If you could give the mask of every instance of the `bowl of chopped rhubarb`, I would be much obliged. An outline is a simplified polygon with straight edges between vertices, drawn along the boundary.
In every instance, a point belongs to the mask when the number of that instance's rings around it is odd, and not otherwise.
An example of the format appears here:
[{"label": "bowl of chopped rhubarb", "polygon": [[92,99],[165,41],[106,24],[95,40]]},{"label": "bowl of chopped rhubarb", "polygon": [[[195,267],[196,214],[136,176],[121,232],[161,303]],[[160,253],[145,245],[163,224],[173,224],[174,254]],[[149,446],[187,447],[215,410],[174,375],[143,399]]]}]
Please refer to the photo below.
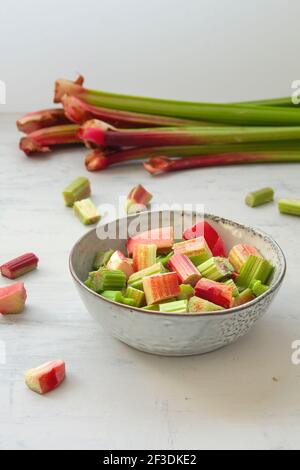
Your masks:
[{"label": "bowl of chopped rhubarb", "polygon": [[[248,333],[255,323],[266,313],[282,284],[286,270],[286,261],[281,249],[272,237],[260,231],[217,216],[206,214],[201,219],[197,213],[165,212],[146,212],[121,219],[101,227],[101,237],[98,229],[94,229],[82,237],[73,248],[70,257],[70,270],[81,298],[88,311],[97,322],[119,340],[141,351],[160,355],[181,356],[207,353],[229,345]],[[132,227],[147,227],[148,229],[132,236]]]}]

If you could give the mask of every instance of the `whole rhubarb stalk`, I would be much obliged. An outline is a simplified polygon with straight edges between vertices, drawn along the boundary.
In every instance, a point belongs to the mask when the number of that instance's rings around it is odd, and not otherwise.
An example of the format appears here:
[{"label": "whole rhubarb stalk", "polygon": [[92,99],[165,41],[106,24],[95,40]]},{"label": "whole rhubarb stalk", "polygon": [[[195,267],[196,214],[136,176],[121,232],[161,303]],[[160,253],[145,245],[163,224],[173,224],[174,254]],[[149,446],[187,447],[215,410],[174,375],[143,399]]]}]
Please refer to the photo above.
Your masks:
[{"label": "whole rhubarb stalk", "polygon": [[66,124],[70,124],[71,121],[69,119],[66,115],[63,109],[46,109],[43,110],[27,114],[21,118],[16,122],[18,130],[26,134],[30,134],[37,131],[41,129]]},{"label": "whole rhubarb stalk", "polygon": [[74,96],[64,95],[61,100],[64,107],[64,115],[68,117],[69,120],[75,123],[82,124],[90,120],[97,119],[108,123],[117,128],[138,128],[159,127],[196,126],[207,125],[207,123],[202,123],[199,121],[152,115],[140,113],[136,113],[94,106]]},{"label": "whole rhubarb stalk", "polygon": [[143,147],[203,145],[208,144],[216,145],[229,144],[258,142],[260,143],[265,142],[294,141],[300,138],[300,127],[168,127],[163,127],[140,129],[120,129],[110,128],[106,129],[100,121],[92,121],[90,126],[88,121],[79,131],[79,135],[82,140],[90,144],[102,147]]},{"label": "whole rhubarb stalk", "polygon": [[150,114],[203,121],[236,125],[263,126],[281,126],[300,125],[300,115],[297,109],[272,106],[238,105],[199,103],[138,97],[110,93],[87,89],[73,82],[61,79],[56,81],[54,102],[61,102],[64,95],[74,96],[94,106],[133,112]]},{"label": "whole rhubarb stalk", "polygon": [[300,151],[292,151],[283,152],[268,152],[246,153],[236,153],[212,155],[196,157],[184,158],[173,160],[166,157],[152,157],[149,162],[144,162],[144,168],[153,175],[156,175],[161,173],[186,170],[190,169],[230,165],[268,163],[279,163],[300,162]]},{"label": "whole rhubarb stalk", "polygon": [[20,144],[20,149],[23,150],[26,155],[30,155],[36,153],[45,153],[50,151],[52,146],[57,146],[69,144],[78,144],[82,143],[78,137],[78,131],[80,126],[72,124],[70,125],[65,125],[46,128],[32,133],[25,137],[21,139]]}]

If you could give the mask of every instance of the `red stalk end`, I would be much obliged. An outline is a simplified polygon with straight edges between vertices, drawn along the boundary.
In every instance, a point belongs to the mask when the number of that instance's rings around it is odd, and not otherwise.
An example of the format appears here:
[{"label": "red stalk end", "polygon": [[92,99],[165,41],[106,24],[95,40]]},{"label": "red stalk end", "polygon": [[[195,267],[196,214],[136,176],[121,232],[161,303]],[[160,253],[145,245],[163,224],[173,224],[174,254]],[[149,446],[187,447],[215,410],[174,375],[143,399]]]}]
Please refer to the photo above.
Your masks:
[{"label": "red stalk end", "polygon": [[103,154],[101,150],[94,150],[94,151],[87,155],[86,159],[85,160],[85,164],[88,171],[93,172],[97,171],[101,171],[105,169],[109,166],[110,166],[110,160]]},{"label": "red stalk end", "polygon": [[26,155],[29,155],[33,153],[42,153],[49,152],[52,146],[55,146],[69,144],[81,143],[80,139],[78,138],[77,133],[80,127],[72,124],[72,125],[59,126],[51,127],[37,131],[21,139],[20,144],[20,149],[23,150]]},{"label": "red stalk end", "polygon": [[19,131],[26,134],[30,134],[37,131],[41,129],[64,124],[69,124],[70,122],[63,109],[47,109],[27,114],[18,120],[17,120],[16,124]]}]

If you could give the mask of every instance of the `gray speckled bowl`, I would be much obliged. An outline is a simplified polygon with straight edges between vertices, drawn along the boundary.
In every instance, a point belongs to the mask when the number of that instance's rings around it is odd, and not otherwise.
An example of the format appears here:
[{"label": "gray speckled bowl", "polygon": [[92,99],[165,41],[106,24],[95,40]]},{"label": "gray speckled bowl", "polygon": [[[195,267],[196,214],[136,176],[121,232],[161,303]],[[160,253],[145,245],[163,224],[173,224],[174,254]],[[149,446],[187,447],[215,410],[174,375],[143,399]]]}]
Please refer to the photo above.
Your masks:
[{"label": "gray speckled bowl", "polygon": [[[96,252],[111,249],[120,249],[125,250],[126,240],[99,240],[96,229],[89,232],[78,241],[72,250],[70,257],[70,270],[76,286],[85,306],[94,319],[114,336],[123,342],[141,351],[155,354],[173,356],[180,356],[202,354],[216,350],[232,343],[247,333],[258,319],[264,315],[278,291],[284,278],[286,270],[286,262],[282,251],[275,241],[269,236],[261,232],[222,218],[207,214],[205,218],[218,232],[223,239],[228,250],[238,243],[245,243],[253,245],[275,266],[275,270],[269,291],[262,296],[243,306],[219,313],[199,314],[169,314],[144,311],[140,309],[120,305],[105,299],[87,288],[84,284],[92,265]],[[178,217],[179,213],[171,212],[171,222],[174,221],[174,214]],[[145,213],[141,217],[148,219],[151,213]],[[117,221],[117,227],[126,219]],[[128,218],[131,222],[136,216],[132,216]],[[187,214],[180,213],[181,218]],[[193,217],[196,222],[196,213]]]}]

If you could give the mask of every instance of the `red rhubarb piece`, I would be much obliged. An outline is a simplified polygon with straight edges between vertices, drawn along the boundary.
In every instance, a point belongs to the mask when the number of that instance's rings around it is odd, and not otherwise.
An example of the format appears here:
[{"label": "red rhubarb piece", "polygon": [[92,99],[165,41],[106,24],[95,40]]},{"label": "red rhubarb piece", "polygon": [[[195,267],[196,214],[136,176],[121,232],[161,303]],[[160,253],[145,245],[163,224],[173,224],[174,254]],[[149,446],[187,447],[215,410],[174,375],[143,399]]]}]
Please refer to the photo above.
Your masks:
[{"label": "red rhubarb piece", "polygon": [[232,307],[234,301],[233,292],[233,288],[229,285],[222,284],[217,282],[202,278],[197,284],[195,288],[195,296],[202,298],[227,309]]},{"label": "red rhubarb piece", "polygon": [[49,392],[55,389],[62,383],[65,378],[65,363],[61,359],[56,361],[48,362],[34,369],[28,370],[25,374],[25,380],[26,384],[31,390],[40,394],[44,394]]},{"label": "red rhubarb piece", "polygon": [[39,260],[35,254],[31,253],[27,253],[2,265],[0,269],[2,275],[10,279],[15,279],[37,268]]},{"label": "red rhubarb piece", "polygon": [[127,247],[128,255],[132,256],[135,245],[139,244],[143,244],[143,245],[147,244],[156,245],[158,253],[168,253],[172,248],[174,240],[174,231],[173,227],[165,227],[161,228],[155,229],[137,235],[131,238],[127,243]]},{"label": "red rhubarb piece", "polygon": [[17,314],[21,313],[24,309],[27,296],[25,288],[23,283],[17,283],[12,285],[0,288],[0,312],[2,315],[13,314]]}]

